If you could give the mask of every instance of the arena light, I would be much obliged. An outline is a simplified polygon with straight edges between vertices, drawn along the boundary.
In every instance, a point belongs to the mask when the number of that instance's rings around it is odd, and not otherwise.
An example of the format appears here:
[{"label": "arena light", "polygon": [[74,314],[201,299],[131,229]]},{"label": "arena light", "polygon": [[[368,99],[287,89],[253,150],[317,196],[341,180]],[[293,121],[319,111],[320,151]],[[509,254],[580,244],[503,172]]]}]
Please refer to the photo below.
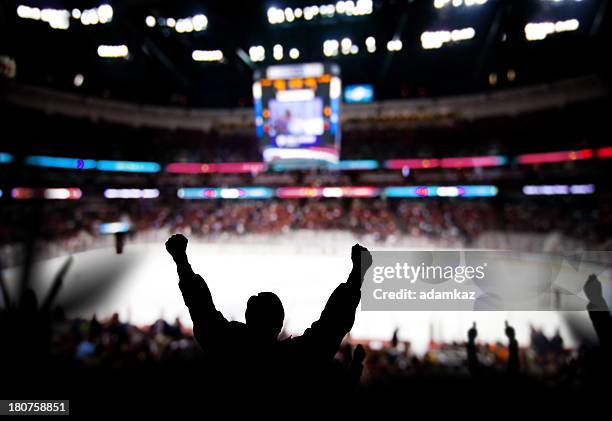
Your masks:
[{"label": "arena light", "polygon": [[322,197],[329,198],[339,198],[343,197],[348,198],[369,198],[378,197],[380,193],[380,189],[375,187],[367,186],[353,186],[349,187],[325,187],[321,188]]},{"label": "arena light", "polygon": [[194,31],[193,23],[191,19],[187,18],[181,18],[183,19],[178,19],[176,22],[175,28],[176,32],[181,33],[189,33]]},{"label": "arena light", "polygon": [[330,99],[334,100],[332,99],[340,98],[342,92],[341,79],[335,76],[331,78],[330,85]]},{"label": "arena light", "polygon": [[340,44],[337,40],[333,39],[329,40],[324,41],[323,46],[323,52],[326,57],[330,57],[337,56],[338,54]]},{"label": "arena light", "polygon": [[122,172],[149,173],[155,173],[160,171],[160,164],[153,162],[124,161],[123,161],[101,160],[97,162],[97,169],[101,171]]},{"label": "arena light", "polygon": [[293,14],[293,9],[292,9],[288,7],[284,10],[285,19],[289,24],[295,20],[294,12]]},{"label": "arena light", "polygon": [[387,50],[391,52],[394,52],[399,51],[402,49],[402,45],[403,45],[401,40],[396,38],[397,39],[395,39],[388,41],[387,46]]},{"label": "arena light", "polygon": [[112,20],[114,13],[112,6],[104,4],[98,7],[90,9],[86,9],[79,13],[73,15],[73,17],[78,15],[80,17],[74,19],[79,19],[82,25],[86,26],[91,25],[103,24],[108,23]]},{"label": "arena light", "polygon": [[475,35],[475,29],[470,27],[460,29],[455,29],[451,31],[447,30],[433,31],[426,31],[422,33],[420,38],[422,49],[436,49],[441,48],[445,43],[456,42],[473,39]]},{"label": "arena light", "polygon": [[278,44],[275,44],[273,48],[273,58],[278,61],[282,60],[283,58],[283,49],[282,45]]},{"label": "arena light", "polygon": [[223,60],[224,56],[222,50],[194,50],[192,53],[192,58],[194,61],[207,62],[215,62],[213,61],[219,62]]},{"label": "arena light", "polygon": [[100,224],[99,229],[100,234],[110,234],[127,233],[131,228],[131,224],[126,221],[120,221],[116,222],[109,222]]},{"label": "arena light", "polygon": [[315,96],[315,92],[311,89],[290,89],[292,90],[279,91],[276,95],[276,100],[279,102],[286,102],[307,101],[312,100]]},{"label": "arena light", "polygon": [[299,58],[300,54],[299,50],[296,48],[291,48],[289,52],[289,55],[291,59],[295,59],[294,60]]},{"label": "arena light", "polygon": [[598,157],[603,159],[608,158],[612,158],[612,147],[603,147],[599,149],[598,148],[597,155]]},{"label": "arena light", "polygon": [[202,173],[258,173],[264,171],[264,163],[260,162],[236,162],[234,163],[171,163],[166,166],[166,171],[172,173],[198,174]]},{"label": "arena light", "polygon": [[183,33],[200,32],[206,30],[208,26],[208,18],[205,14],[199,13],[198,14],[181,18],[169,17],[168,18],[160,17],[156,18],[150,15],[145,18],[145,23],[148,27],[152,28],[157,25],[163,28],[168,28],[172,29],[178,33]]},{"label": "arena light", "polygon": [[491,185],[459,185],[457,186],[402,186],[388,187],[383,189],[383,196],[391,198],[408,198],[431,197],[493,197],[498,195],[498,187]]},{"label": "arena light", "polygon": [[40,9],[36,7],[31,7],[23,5],[19,5],[17,8],[17,16],[21,18],[46,22],[51,28],[56,29],[65,30],[69,28],[70,22],[71,12],[64,9],[54,9],[48,8]]},{"label": "arena light", "polygon": [[351,53],[352,41],[350,38],[346,37],[342,39],[340,43],[341,49],[342,54],[346,55]]},{"label": "arena light", "polygon": [[251,173],[253,174],[261,172],[265,169],[264,163],[260,162],[239,162],[235,163],[222,163],[216,164],[214,168],[215,172],[222,173]]},{"label": "arena light", "polygon": [[363,170],[374,170],[378,168],[378,162],[375,160],[343,160],[336,163],[330,163],[328,166],[329,169],[336,170],[344,171]]},{"label": "arena light", "polygon": [[11,197],[14,199],[20,200],[29,199],[35,198],[35,189],[20,187],[16,187],[18,188],[13,188],[11,191]]},{"label": "arena light", "polygon": [[75,87],[80,87],[83,85],[84,81],[84,76],[81,74],[76,74],[73,80],[73,83]]},{"label": "arena light", "polygon": [[44,198],[54,200],[79,200],[82,196],[82,191],[78,188],[48,188],[44,190]]},{"label": "arena light", "polygon": [[269,23],[274,25],[293,22],[303,18],[304,20],[309,21],[317,17],[324,18],[332,18],[337,15],[346,16],[361,16],[368,15],[373,13],[373,0],[350,0],[346,1],[339,1],[334,4],[328,4],[308,6],[301,8],[292,9],[288,7],[284,9],[276,7],[271,7],[267,9],[267,18]]},{"label": "arena light", "polygon": [[365,41],[366,48],[369,53],[374,53],[376,50],[376,41],[374,37],[373,36],[369,36]]},{"label": "arena light", "polygon": [[203,14],[197,14],[192,17],[192,23],[194,31],[198,31],[196,32],[202,31],[206,28],[208,24],[208,20],[206,16]]},{"label": "arena light", "polygon": [[127,45],[100,45],[97,50],[98,56],[104,58],[124,58],[128,56],[129,52]]},{"label": "arena light", "polygon": [[362,84],[358,85],[349,85],[345,87],[344,92],[344,99],[346,103],[363,103],[372,102],[374,98],[374,89],[372,85],[366,84]]},{"label": "arena light", "polygon": [[13,161],[13,155],[9,153],[4,152],[0,152],[0,164],[2,164],[9,163]]},{"label": "arena light", "polygon": [[97,8],[97,13],[99,20],[99,22],[103,24],[111,21],[113,17],[114,11],[113,13],[113,9],[110,5],[106,4],[103,4]]},{"label": "arena light", "polygon": [[578,19],[571,19],[567,20],[554,22],[546,22],[528,23],[524,28],[525,38],[529,41],[536,41],[543,40],[552,34],[572,31],[576,31],[580,25]]},{"label": "arena light", "polygon": [[97,25],[99,22],[99,18],[96,10],[94,9],[87,9],[89,10],[85,10],[81,13],[80,20],[81,24],[85,26],[93,25]]},{"label": "arena light", "polygon": [[55,168],[87,170],[96,168],[97,163],[96,160],[61,157],[41,156],[36,155],[32,156],[27,156],[24,162],[28,165],[42,167]]},{"label": "arena light", "polygon": [[267,10],[267,14],[268,22],[271,24],[278,24],[283,23],[285,19],[285,15],[283,10],[273,7],[272,7]]},{"label": "arena light", "polygon": [[572,185],[558,184],[556,185],[525,185],[522,190],[524,195],[542,195],[546,196],[557,195],[587,195],[594,194],[595,190],[594,184],[578,184]]},{"label": "arena light", "polygon": [[[166,171],[170,173],[185,174],[220,173],[248,173],[255,174],[265,171],[265,166],[263,162],[247,162],[225,163],[181,163],[171,163],[166,166]],[[375,160],[346,160],[335,163],[328,163],[328,169],[342,171],[373,170],[378,168],[378,162]]]},{"label": "arena light", "polygon": [[582,160],[593,158],[594,154],[593,149],[582,149],[582,150],[554,152],[542,153],[524,154],[517,156],[517,162],[520,164],[531,164],[554,163],[571,161]]},{"label": "arena light", "polygon": [[11,189],[11,198],[18,200],[37,199],[60,200],[79,200],[82,196],[82,191],[78,188],[36,188],[19,187]]},{"label": "arena light", "polygon": [[256,100],[260,100],[262,96],[262,87],[260,82],[254,82],[252,89],[253,98]]},{"label": "arena light", "polygon": [[282,187],[276,189],[276,197],[286,199],[315,198],[339,198],[343,197],[350,198],[368,198],[380,196],[380,188],[369,186],[349,186],[345,187]]},{"label": "arena light", "polygon": [[429,191],[427,187],[397,186],[399,187],[387,187],[383,189],[383,196],[390,198],[409,198],[426,197],[430,196]]},{"label": "arena light", "polygon": [[494,167],[506,165],[508,163],[508,159],[504,156],[480,156],[476,157],[463,157],[443,158],[441,161],[441,168],[463,168],[486,167]]},{"label": "arena light", "polygon": [[274,193],[273,189],[266,187],[248,187],[226,188],[191,187],[189,188],[179,188],[177,191],[177,197],[181,199],[194,200],[225,199],[267,199],[272,198]]},{"label": "arena light", "polygon": [[264,60],[265,58],[265,51],[264,47],[259,45],[260,46],[253,46],[249,48],[249,56],[252,62],[259,62]]},{"label": "arena light", "polygon": [[108,199],[153,199],[158,198],[160,193],[158,189],[137,189],[105,189],[104,193],[104,197]]},{"label": "arena light", "polygon": [[434,0],[433,4],[436,9],[442,9],[448,7],[458,8],[463,6],[468,7],[483,5],[487,3],[487,0]]},{"label": "arena light", "polygon": [[287,65],[269,66],[266,70],[266,77],[271,80],[286,79],[290,79],[298,77],[304,78],[315,77],[320,77],[324,75],[325,68],[323,64],[319,63],[310,63],[306,64]]},{"label": "arena light", "polygon": [[440,161],[437,159],[397,159],[385,161],[384,165],[388,169],[397,169],[402,170],[406,168],[411,169],[421,169],[438,168],[440,165]]},{"label": "arena light", "polygon": [[17,16],[23,19],[41,20],[41,11],[39,8],[35,7],[31,7],[23,5],[19,5],[17,8]]}]

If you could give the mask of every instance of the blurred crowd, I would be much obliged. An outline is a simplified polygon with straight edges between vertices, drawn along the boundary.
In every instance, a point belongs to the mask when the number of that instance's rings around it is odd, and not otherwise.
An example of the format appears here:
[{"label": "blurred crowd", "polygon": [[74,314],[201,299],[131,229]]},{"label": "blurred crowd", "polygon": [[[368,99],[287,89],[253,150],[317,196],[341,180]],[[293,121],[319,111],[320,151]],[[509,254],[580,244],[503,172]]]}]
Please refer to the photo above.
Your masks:
[{"label": "blurred crowd", "polygon": [[[172,322],[161,319],[149,326],[139,327],[123,321],[115,314],[106,320],[90,319],[69,319],[56,312],[53,322],[53,333],[51,337],[51,358],[62,363],[84,367],[105,367],[117,369],[154,365],[182,365],[197,364],[205,357],[193,337],[191,330],[184,327],[178,319]],[[416,354],[408,341],[399,339],[397,330],[388,341],[357,341],[347,336],[336,356],[338,364],[348,364],[352,351],[357,344],[363,345],[367,352],[362,383],[366,385],[412,378],[446,376],[466,377],[470,376],[466,346],[467,341],[439,342],[431,340],[425,354]],[[531,343],[520,344],[521,372],[527,376],[552,385],[564,382],[572,384],[580,381],[580,370],[584,356],[583,349],[567,349],[559,332],[548,338],[539,328],[531,327]],[[509,355],[508,345],[501,342],[477,342],[478,361],[481,367],[491,373],[504,373],[507,367]],[[281,337],[287,337],[288,333],[282,332]]]},{"label": "blurred crowd", "polygon": [[609,248],[612,223],[612,207],[604,203],[592,206],[569,202],[543,203],[539,202],[499,204],[491,201],[477,200],[447,201],[434,199],[425,201],[407,200],[394,201],[375,199],[310,199],[306,200],[228,201],[203,201],[166,204],[155,202],[136,202],[85,204],[60,203],[46,206],[33,212],[20,204],[1,207],[0,244],[10,244],[20,241],[31,224],[20,227],[20,220],[39,220],[36,237],[45,241],[68,241],[84,236],[88,238],[99,236],[99,224],[105,222],[128,221],[134,233],[165,229],[169,232],[185,232],[191,235],[211,237],[224,234],[241,235],[252,233],[259,234],[281,234],[296,230],[340,230],[349,231],[373,241],[384,241],[401,237],[422,238],[468,245],[485,232],[560,234],[567,237],[579,239],[590,246],[603,250]]}]

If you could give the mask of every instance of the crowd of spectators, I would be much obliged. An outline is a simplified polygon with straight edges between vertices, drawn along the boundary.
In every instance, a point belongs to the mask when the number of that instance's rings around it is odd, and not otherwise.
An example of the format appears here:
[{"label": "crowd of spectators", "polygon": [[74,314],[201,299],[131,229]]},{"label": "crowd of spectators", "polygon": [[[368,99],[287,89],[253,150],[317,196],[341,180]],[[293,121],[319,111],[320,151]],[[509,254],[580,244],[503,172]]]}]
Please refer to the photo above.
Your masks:
[{"label": "crowd of spectators", "polygon": [[[509,203],[499,204],[489,201],[474,200],[450,201],[432,199],[427,201],[405,200],[394,201],[377,199],[313,199],[305,200],[228,201],[180,202],[175,204],[151,202],[126,202],[119,204],[104,202],[96,204],[53,204],[37,210],[38,228],[37,237],[47,242],[66,240],[85,234],[95,237],[99,235],[99,224],[105,222],[129,221],[132,232],[138,233],[150,230],[166,229],[170,232],[181,231],[196,236],[205,236],[257,234],[281,234],[296,230],[338,230],[349,231],[376,241],[405,237],[462,242],[468,245],[482,234],[488,232],[561,234],[604,249],[609,244],[612,221],[612,208],[606,204],[591,206],[572,203]],[[19,221],[25,214],[31,222],[31,214],[20,205],[1,207],[3,217],[0,226],[0,244],[9,244],[23,240],[24,229],[31,228],[31,224],[19,230]]]},{"label": "crowd of spectators", "polygon": [[[194,339],[191,330],[183,326],[178,318],[172,322],[161,319],[148,326],[137,326],[121,320],[116,313],[104,321],[94,317],[90,319],[68,319],[60,312],[56,312],[53,317],[51,343],[51,357],[66,364],[88,367],[129,368],[135,366],[197,364],[204,356]],[[427,350],[421,354],[415,353],[409,340],[399,340],[397,332],[388,341],[372,340],[353,340],[350,336],[346,338],[336,356],[339,365],[347,363],[355,345],[360,344],[368,350],[362,382],[365,386],[379,382],[424,377],[446,376],[469,377],[466,341],[440,342],[431,340]],[[531,341],[520,346],[520,360],[523,374],[552,385],[559,381],[571,382],[579,381],[578,369],[583,357],[580,349],[566,348],[558,332],[549,338],[539,329],[531,326]],[[477,346],[478,360],[483,369],[493,373],[504,373],[508,362],[509,352],[507,344],[500,342],[479,342]],[[281,336],[286,337],[289,333],[283,332]]]}]

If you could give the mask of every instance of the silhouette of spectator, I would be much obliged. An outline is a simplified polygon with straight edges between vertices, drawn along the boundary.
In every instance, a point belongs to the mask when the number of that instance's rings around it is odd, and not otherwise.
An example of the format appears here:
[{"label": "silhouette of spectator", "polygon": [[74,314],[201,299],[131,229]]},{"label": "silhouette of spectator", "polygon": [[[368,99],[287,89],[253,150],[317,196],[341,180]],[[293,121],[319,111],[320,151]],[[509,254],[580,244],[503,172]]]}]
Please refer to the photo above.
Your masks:
[{"label": "silhouette of spectator", "polygon": [[605,350],[609,351],[612,346],[612,320],[610,316],[609,308],[603,296],[601,283],[595,275],[590,275],[584,286],[584,290],[585,294],[589,300],[587,307],[588,312],[601,345]]},{"label": "silhouette of spectator", "polygon": [[[509,340],[508,350],[509,352],[507,367],[507,373],[514,375],[519,373],[520,365],[518,343],[515,337],[515,330],[505,321],[505,333]],[[467,356],[468,368],[473,377],[477,377],[481,375],[482,371],[478,360],[477,349],[475,342],[477,335],[476,323],[474,322],[472,326],[468,331]]]},{"label": "silhouette of spectator", "polygon": [[509,325],[507,321],[505,321],[505,333],[508,338],[509,342],[508,346],[509,352],[507,370],[509,374],[518,374],[520,368],[519,353],[518,342],[515,337],[515,332],[514,328]]},{"label": "silhouette of spectator", "polygon": [[541,329],[537,329],[532,325],[530,325],[530,335],[531,345],[534,350],[538,356],[543,357],[548,353],[550,346],[548,339]]},{"label": "silhouette of spectator", "polygon": [[559,328],[557,328],[553,337],[551,338],[550,343],[551,352],[552,352],[554,356],[558,358],[563,352],[564,350],[564,342],[562,336],[561,336]]},{"label": "silhouette of spectator", "polygon": [[187,259],[186,250],[188,239],[177,233],[166,242],[166,248],[176,263],[179,277],[179,286],[193,322],[195,337],[211,362],[210,380],[217,384],[227,382],[234,387],[238,382],[259,395],[268,392],[297,394],[300,390],[316,391],[325,396],[327,390],[337,392],[336,387],[346,386],[350,378],[357,381],[361,372],[364,350],[358,346],[348,370],[339,374],[334,359],[343,338],[351,329],[354,323],[356,309],[359,302],[363,276],[372,263],[372,258],[367,249],[357,244],[352,248],[351,255],[353,266],[347,281],[339,285],[332,293],[319,319],[299,337],[278,341],[284,319],[284,309],[279,297],[271,292],[262,292],[249,298],[245,314],[246,322],[229,321],[216,309],[210,290],[201,276],[194,273]]},{"label": "silhouette of spectator", "polygon": [[467,355],[468,357],[468,368],[472,376],[478,376],[480,373],[480,367],[478,362],[477,353],[477,348],[475,342],[477,335],[476,323],[474,321],[472,327],[468,331]]}]

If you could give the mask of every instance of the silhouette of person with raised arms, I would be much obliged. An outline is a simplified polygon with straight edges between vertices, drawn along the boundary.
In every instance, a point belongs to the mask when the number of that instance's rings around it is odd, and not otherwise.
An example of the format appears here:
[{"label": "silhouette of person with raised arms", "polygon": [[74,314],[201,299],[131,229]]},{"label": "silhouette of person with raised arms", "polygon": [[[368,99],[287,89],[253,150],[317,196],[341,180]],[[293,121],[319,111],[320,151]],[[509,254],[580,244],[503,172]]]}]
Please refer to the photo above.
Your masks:
[{"label": "silhouette of person with raised arms", "polygon": [[179,277],[179,286],[193,322],[194,335],[208,359],[204,385],[218,389],[222,386],[237,387],[248,395],[267,396],[291,395],[298,397],[303,390],[323,396],[329,393],[346,393],[353,390],[361,371],[361,363],[365,355],[363,348],[357,346],[353,358],[353,363],[348,371],[338,372],[334,359],[343,338],[351,329],[354,323],[356,309],[360,300],[363,276],[372,263],[372,257],[367,249],[357,244],[352,247],[351,256],[353,265],[347,281],[341,284],[334,290],[320,316],[301,336],[279,341],[278,337],[283,326],[284,316],[283,306],[278,296],[271,292],[262,292],[249,298],[245,314],[246,323],[228,321],[216,307],[206,282],[191,269],[186,253],[188,240],[183,235],[175,234],[166,243],[166,248],[176,263]]},{"label": "silhouette of person with raised arms", "polygon": [[[519,349],[514,328],[505,321],[505,334],[509,339],[508,347],[509,355],[508,353],[507,374],[512,375],[518,375],[520,368]],[[475,321],[472,326],[468,331],[467,356],[468,369],[472,376],[477,377],[483,374],[478,360],[477,353],[476,338],[478,334]]]}]

